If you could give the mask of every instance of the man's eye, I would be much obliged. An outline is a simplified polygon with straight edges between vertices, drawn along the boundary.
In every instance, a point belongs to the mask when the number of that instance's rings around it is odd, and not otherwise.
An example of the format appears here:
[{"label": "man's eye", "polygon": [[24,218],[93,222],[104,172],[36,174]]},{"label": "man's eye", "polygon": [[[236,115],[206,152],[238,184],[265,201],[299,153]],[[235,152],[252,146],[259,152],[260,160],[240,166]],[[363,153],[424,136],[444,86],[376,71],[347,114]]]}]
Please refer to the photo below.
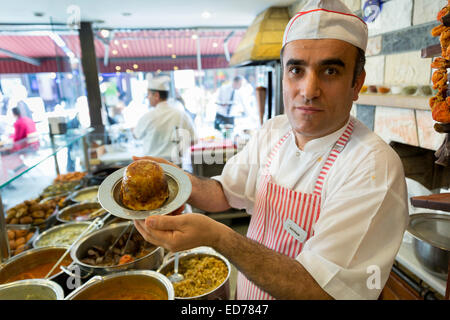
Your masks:
[{"label": "man's eye", "polygon": [[301,70],[299,69],[301,68],[295,67],[290,67],[289,70],[289,72],[295,74],[299,74]]},{"label": "man's eye", "polygon": [[325,74],[330,75],[336,75],[338,73],[337,69],[333,68],[329,68],[325,69]]}]

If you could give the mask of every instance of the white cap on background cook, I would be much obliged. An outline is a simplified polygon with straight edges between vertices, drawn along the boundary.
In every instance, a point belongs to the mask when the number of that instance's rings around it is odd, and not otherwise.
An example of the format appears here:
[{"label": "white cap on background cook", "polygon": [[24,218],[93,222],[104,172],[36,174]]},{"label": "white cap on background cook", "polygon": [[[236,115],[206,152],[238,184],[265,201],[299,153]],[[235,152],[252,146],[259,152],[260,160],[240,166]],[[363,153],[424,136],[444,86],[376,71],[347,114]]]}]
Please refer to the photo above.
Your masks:
[{"label": "white cap on background cook", "polygon": [[288,43],[295,40],[316,39],[336,39],[348,42],[365,51],[367,46],[368,36],[368,29],[366,23],[356,15],[343,3],[339,0],[311,0],[303,7],[301,11],[295,14],[290,20],[286,27],[283,39],[283,47]]},{"label": "white cap on background cook", "polygon": [[170,89],[169,82],[170,84],[170,78],[163,76],[159,77],[151,78],[148,79],[148,89],[152,90],[163,91],[169,91]]}]

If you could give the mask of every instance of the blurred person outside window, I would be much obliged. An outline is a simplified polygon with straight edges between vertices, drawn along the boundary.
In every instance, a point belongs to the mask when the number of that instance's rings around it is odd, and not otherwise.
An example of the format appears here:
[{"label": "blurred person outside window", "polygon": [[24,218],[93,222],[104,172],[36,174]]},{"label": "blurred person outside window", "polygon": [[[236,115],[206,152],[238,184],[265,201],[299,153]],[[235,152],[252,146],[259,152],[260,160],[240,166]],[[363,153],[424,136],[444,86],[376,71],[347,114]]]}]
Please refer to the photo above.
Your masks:
[{"label": "blurred person outside window", "polygon": [[241,76],[236,76],[231,83],[223,85],[219,90],[216,103],[217,107],[215,119],[214,124],[214,128],[220,131],[221,129],[220,124],[229,124],[234,126],[234,118],[242,114],[243,110],[244,101],[239,90],[241,88],[243,80]]},{"label": "blurred person outside window", "polygon": [[169,90],[169,79],[165,77],[159,77],[148,79],[148,98],[151,110],[142,115],[133,131],[135,138],[143,141],[143,154],[159,157],[169,160],[170,159],[175,162],[180,164],[183,154],[179,154],[180,147],[184,150],[197,140],[197,134],[192,121],[190,117],[176,106],[168,102]]},{"label": "blurred person outside window", "polygon": [[14,124],[14,133],[11,138],[12,138],[14,142],[16,142],[25,138],[32,133],[36,132],[36,128],[35,124],[32,119],[27,116],[23,116],[19,107],[14,107],[12,110],[13,115],[17,118]]}]

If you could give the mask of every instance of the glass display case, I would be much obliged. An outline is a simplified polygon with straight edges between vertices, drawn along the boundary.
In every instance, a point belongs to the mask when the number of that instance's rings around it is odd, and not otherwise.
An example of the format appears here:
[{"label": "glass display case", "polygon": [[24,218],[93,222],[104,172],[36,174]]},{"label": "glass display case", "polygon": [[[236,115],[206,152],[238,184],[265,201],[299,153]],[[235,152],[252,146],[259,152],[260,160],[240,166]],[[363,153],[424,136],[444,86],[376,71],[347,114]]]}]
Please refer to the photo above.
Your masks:
[{"label": "glass display case", "polygon": [[8,145],[1,145],[0,151],[0,263],[9,257],[9,251],[5,216],[6,210],[24,201],[34,199],[39,196],[46,188],[51,185],[58,175],[76,171],[90,172],[90,168],[87,139],[93,129],[70,129],[63,135],[40,134]]}]

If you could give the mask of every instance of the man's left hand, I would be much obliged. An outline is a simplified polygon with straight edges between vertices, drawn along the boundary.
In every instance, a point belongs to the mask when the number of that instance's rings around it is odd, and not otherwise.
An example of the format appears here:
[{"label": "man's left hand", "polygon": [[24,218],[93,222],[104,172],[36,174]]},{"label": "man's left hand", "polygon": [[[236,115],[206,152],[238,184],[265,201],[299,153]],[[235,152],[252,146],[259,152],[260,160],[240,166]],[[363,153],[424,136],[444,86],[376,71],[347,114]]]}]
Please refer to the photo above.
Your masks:
[{"label": "man's left hand", "polygon": [[166,215],[164,216],[153,216],[149,217],[144,220],[134,220],[134,224],[145,240],[153,244],[175,252],[189,249],[201,246],[209,246],[214,247],[214,244],[218,242],[221,233],[219,231],[221,224],[203,214],[189,213],[173,216]]}]

